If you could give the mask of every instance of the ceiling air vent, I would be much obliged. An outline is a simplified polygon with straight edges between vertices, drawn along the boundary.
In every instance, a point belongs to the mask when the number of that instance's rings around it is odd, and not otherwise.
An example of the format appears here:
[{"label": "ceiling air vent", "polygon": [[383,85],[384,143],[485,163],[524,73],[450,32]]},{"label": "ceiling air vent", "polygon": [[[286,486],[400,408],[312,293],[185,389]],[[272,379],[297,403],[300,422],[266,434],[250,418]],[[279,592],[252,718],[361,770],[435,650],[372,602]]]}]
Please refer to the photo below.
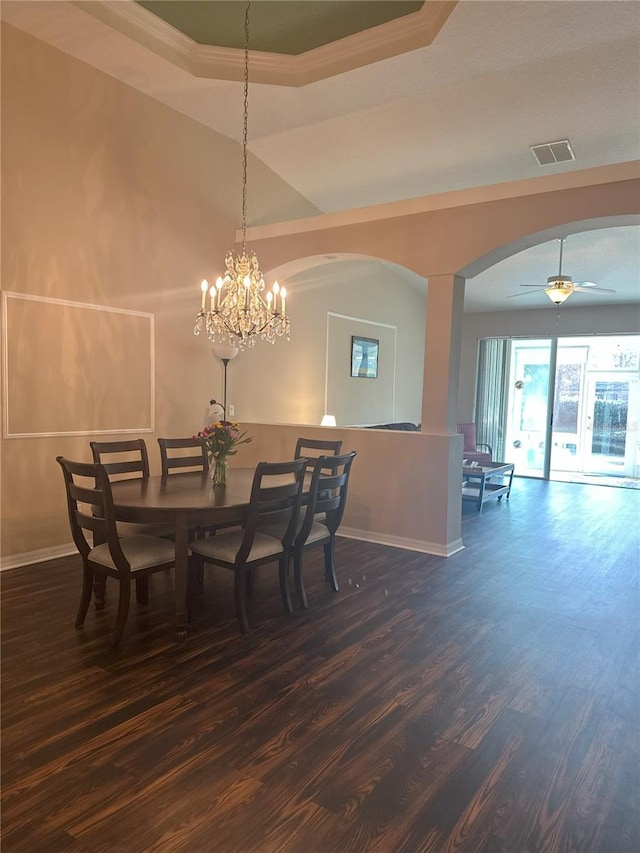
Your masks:
[{"label": "ceiling air vent", "polygon": [[567,139],[558,141],[531,146],[530,148],[539,165],[544,166],[561,162],[565,162],[575,160],[575,156],[570,143]]}]

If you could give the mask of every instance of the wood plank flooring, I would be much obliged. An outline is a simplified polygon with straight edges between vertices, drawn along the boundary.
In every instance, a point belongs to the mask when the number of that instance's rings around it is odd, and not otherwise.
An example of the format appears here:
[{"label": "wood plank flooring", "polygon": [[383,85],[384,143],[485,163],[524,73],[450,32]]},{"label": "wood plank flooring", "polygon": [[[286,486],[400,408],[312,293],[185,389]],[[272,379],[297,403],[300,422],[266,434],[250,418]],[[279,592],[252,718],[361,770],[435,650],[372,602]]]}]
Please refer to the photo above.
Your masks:
[{"label": "wood plank flooring", "polygon": [[2,853],[136,853],[144,851],[201,851],[208,853],[570,853],[636,853],[640,852],[638,655],[639,635],[640,491],[515,479],[511,500],[463,508],[464,551],[448,559],[343,539],[336,550],[341,590],[334,595],[323,582],[320,555],[310,551],[306,564],[310,610],[283,616],[274,569],[264,567],[250,610],[253,633],[240,636],[235,621],[230,573],[210,569],[184,645],[173,643],[172,573],[152,577],[149,607],[133,604],[122,644],[116,652],[107,645],[116,608],[113,586],[104,612],[91,611],[81,632],[72,627],[81,585],[77,558],[67,558],[2,574]]}]

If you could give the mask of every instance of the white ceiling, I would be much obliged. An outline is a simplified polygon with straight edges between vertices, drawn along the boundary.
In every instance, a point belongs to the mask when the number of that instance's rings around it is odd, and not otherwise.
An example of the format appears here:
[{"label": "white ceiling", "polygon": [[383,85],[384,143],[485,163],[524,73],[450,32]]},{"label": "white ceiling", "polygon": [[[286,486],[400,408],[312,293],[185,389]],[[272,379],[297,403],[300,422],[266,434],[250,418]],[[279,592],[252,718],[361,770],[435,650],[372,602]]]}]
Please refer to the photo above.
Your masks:
[{"label": "white ceiling", "polygon": [[[298,88],[258,84],[250,85],[249,149],[324,213],[437,193],[640,159],[640,4],[634,0],[460,0],[432,45]],[[2,18],[226,135],[241,138],[241,83],[197,78],[104,23],[75,3],[5,0],[0,7]],[[640,229],[638,225],[589,231],[571,236],[566,242],[564,270],[576,280],[591,280],[617,291],[614,296],[573,294],[571,301],[587,304],[640,301]],[[504,301],[523,283],[544,283],[558,268],[558,242],[553,240],[519,253],[468,282],[465,310],[508,310],[551,305],[543,292]],[[568,137],[577,156],[574,162],[539,168],[528,146]]]},{"label": "white ceiling", "polygon": [[[634,225],[574,233],[565,239],[563,255],[562,274],[571,276],[574,282],[593,281],[600,287],[616,290],[615,294],[598,293],[596,288],[587,293],[577,292],[571,295],[566,305],[585,307],[640,302],[640,226]],[[465,312],[513,310],[532,308],[554,307],[542,289],[520,286],[537,284],[544,289],[548,277],[558,273],[560,244],[557,238],[528,249],[498,263],[486,271],[467,281],[465,291]]]}]

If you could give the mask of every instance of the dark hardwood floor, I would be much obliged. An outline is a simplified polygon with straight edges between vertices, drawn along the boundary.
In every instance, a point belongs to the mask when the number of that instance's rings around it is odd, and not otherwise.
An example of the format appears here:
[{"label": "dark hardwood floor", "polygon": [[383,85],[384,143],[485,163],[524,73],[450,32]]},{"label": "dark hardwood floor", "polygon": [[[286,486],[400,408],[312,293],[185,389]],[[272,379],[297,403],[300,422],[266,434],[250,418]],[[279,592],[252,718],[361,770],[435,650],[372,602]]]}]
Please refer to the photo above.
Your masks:
[{"label": "dark hardwood floor", "polygon": [[81,585],[77,558],[67,558],[2,574],[2,850],[83,853],[189,851],[219,853],[313,853],[377,851],[384,853],[640,852],[638,655],[640,491],[516,479],[510,502],[488,502],[481,515],[470,505],[463,507],[464,551],[448,559],[343,539],[336,548],[341,590],[335,595],[323,584],[320,555],[311,550],[306,561],[310,610],[283,616],[273,567],[259,576],[250,614],[255,629],[246,637],[237,633],[230,573],[208,569],[204,594],[196,606],[186,644],[173,643],[171,574],[152,577],[149,608],[133,605],[121,647],[116,652],[107,644],[116,607],[113,585],[104,612],[90,611],[83,631],[72,627]]}]

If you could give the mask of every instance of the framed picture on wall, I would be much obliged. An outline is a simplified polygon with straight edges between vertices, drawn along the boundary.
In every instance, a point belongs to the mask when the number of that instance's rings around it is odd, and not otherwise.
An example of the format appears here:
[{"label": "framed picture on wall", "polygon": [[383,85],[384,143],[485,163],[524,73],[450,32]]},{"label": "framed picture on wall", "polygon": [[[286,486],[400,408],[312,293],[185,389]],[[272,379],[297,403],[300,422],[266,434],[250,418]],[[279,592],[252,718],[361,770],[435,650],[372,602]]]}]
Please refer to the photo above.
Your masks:
[{"label": "framed picture on wall", "polygon": [[352,336],[351,355],[351,376],[362,378],[378,378],[379,339],[368,338],[357,336]]}]

